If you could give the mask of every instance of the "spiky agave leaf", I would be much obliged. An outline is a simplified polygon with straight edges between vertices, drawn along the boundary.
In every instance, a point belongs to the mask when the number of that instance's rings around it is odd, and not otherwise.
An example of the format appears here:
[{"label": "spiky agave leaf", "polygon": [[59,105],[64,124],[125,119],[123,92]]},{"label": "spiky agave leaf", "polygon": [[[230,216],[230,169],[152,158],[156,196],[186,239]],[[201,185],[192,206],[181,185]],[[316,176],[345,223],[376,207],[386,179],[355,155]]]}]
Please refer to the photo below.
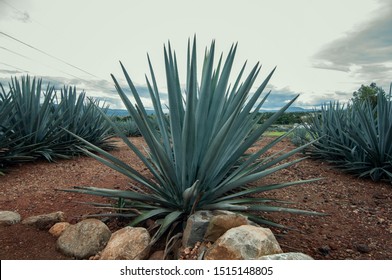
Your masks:
[{"label": "spiky agave leaf", "polygon": [[157,117],[158,131],[148,120],[148,116],[139,94],[124,66],[120,64],[136,105],[132,104],[116,78],[112,75],[118,93],[132,118],[136,123],[149,149],[147,156],[137,149],[112,121],[106,117],[116,132],[149,169],[155,180],[146,178],[134,169],[108,153],[82,139],[78,139],[88,145],[90,150],[97,152],[100,156],[86,151],[96,159],[145,186],[149,193],[148,198],[133,191],[122,191],[82,187],[71,191],[111,197],[123,197],[130,207],[141,209],[141,216],[135,219],[132,224],[138,223],[149,218],[162,218],[161,228],[157,234],[156,239],[175,221],[184,220],[196,210],[209,209],[221,209],[244,212],[249,211],[263,211],[267,212],[282,211],[305,214],[315,214],[315,212],[266,205],[273,200],[248,197],[246,200],[239,200],[241,196],[295,185],[301,182],[284,183],[264,186],[244,191],[243,186],[298,162],[298,160],[278,165],[300,149],[287,153],[280,153],[275,157],[264,160],[258,159],[266,152],[280,141],[283,137],[271,142],[253,156],[244,156],[246,152],[263,134],[269,127],[297,98],[297,96],[269,119],[255,128],[259,120],[257,113],[267,98],[268,94],[260,101],[261,96],[275,69],[269,74],[253,94],[250,93],[261,68],[257,63],[245,79],[241,81],[246,66],[244,65],[231,88],[229,82],[237,46],[232,46],[224,61],[221,56],[218,67],[214,69],[215,47],[214,41],[205,55],[200,84],[197,79],[196,39],[191,46],[188,42],[187,77],[185,89],[181,89],[175,53],[171,49],[170,42],[164,52],[168,98],[168,122],[165,117],[153,68],[149,58],[151,79],[146,79],[151,98]]}]

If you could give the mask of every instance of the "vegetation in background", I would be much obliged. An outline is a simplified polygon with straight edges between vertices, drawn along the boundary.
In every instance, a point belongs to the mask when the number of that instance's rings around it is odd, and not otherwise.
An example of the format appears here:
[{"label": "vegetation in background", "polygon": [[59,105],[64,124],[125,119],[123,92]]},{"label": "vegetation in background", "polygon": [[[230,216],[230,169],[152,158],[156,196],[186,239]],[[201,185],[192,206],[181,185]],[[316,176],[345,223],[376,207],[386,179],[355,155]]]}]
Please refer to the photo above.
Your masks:
[{"label": "vegetation in background", "polygon": [[290,136],[289,136],[292,143],[297,146],[302,146],[310,142],[311,141],[311,137],[305,125],[307,124],[305,123],[294,127],[294,128],[290,134]]},{"label": "vegetation in background", "polygon": [[[112,117],[113,122],[116,126],[125,136],[130,137],[141,136],[140,132],[135,121],[129,116],[130,117]],[[114,129],[111,130],[114,135],[116,135],[116,133]]]},{"label": "vegetation in background", "polygon": [[[310,114],[310,112],[284,112],[284,113],[280,115],[278,119],[273,123],[276,125],[291,125],[298,124],[302,123],[304,118]],[[259,123],[262,123],[267,120],[272,116],[275,114],[272,112],[260,112],[259,114],[260,120],[259,118]]]},{"label": "vegetation in background", "polygon": [[110,126],[98,109],[99,105],[98,101],[87,99],[84,92],[78,94],[75,88],[65,86],[58,95],[50,84],[44,89],[42,85],[42,80],[27,76],[22,78],[21,82],[16,78],[12,78],[8,87],[8,92],[0,83],[0,168],[4,169],[8,165],[26,161],[31,161],[41,158],[51,161],[57,158],[66,158],[81,153],[77,146],[84,145],[64,130],[64,128],[104,149],[112,149],[109,139],[111,135],[109,134]]},{"label": "vegetation in background", "polygon": [[353,98],[351,99],[353,103],[358,103],[356,102],[362,103],[366,101],[369,101],[372,105],[374,108],[377,104],[377,95],[381,95],[385,96],[385,92],[382,88],[377,86],[374,82],[369,85],[370,86],[361,85],[361,86],[358,90],[353,93]]},{"label": "vegetation in background", "polygon": [[[189,215],[198,210],[228,210],[243,213],[256,222],[274,226],[281,226],[261,216],[265,212],[287,212],[301,214],[317,214],[314,212],[289,208],[283,202],[261,196],[255,197],[256,194],[313,181],[309,180],[271,184],[263,184],[250,188],[247,185],[302,160],[285,161],[302,148],[298,148],[286,153],[276,153],[269,155],[268,151],[286,136],[278,137],[251,155],[245,155],[247,151],[296,99],[292,100],[281,109],[255,128],[260,119],[259,111],[269,94],[258,101],[274,71],[270,73],[253,95],[249,93],[261,68],[257,63],[243,80],[245,65],[235,79],[233,85],[228,85],[237,47],[233,45],[224,61],[221,55],[215,67],[215,43],[206,51],[200,81],[197,78],[196,41],[192,47],[188,44],[187,68],[185,88],[181,89],[176,57],[169,44],[164,53],[169,101],[168,107],[169,113],[167,118],[164,114],[152,64],[149,59],[151,79],[146,80],[156,116],[157,130],[149,120],[146,110],[134,85],[125,68],[121,66],[136,103],[132,104],[114,76],[112,76],[118,92],[130,114],[137,124],[148,146],[147,155],[134,146],[112,121],[113,127],[127,145],[142,161],[152,174],[153,179],[145,176],[117,158],[79,137],[92,151],[85,150],[86,153],[138,183],[132,190],[115,190],[90,187],[77,187],[66,191],[109,197],[121,202],[123,209],[117,214],[133,218],[131,225],[136,225],[150,218],[155,219],[160,227],[153,239],[153,243],[168,229],[185,221]],[[252,215],[251,211],[260,211],[260,215]]]},{"label": "vegetation in background", "polygon": [[[118,116],[114,116],[110,118],[115,125],[125,136],[130,137],[134,137],[141,136],[141,134],[137,124],[135,120],[130,116],[126,116],[122,117]],[[153,128],[157,130],[159,129],[157,122],[156,117],[154,114],[150,114],[147,116],[149,121],[152,125]],[[113,134],[119,136],[116,131],[113,129],[111,130]],[[164,116],[168,119],[167,115]]]},{"label": "vegetation in background", "polygon": [[385,94],[377,94],[376,105],[371,99],[365,98],[344,106],[336,102],[332,102],[323,106],[320,113],[313,115],[309,120],[308,131],[313,139],[320,138],[313,145],[311,152],[316,157],[327,160],[342,170],[355,174],[361,177],[369,177],[376,181],[384,179],[392,182],[392,103],[390,98],[387,98]]}]

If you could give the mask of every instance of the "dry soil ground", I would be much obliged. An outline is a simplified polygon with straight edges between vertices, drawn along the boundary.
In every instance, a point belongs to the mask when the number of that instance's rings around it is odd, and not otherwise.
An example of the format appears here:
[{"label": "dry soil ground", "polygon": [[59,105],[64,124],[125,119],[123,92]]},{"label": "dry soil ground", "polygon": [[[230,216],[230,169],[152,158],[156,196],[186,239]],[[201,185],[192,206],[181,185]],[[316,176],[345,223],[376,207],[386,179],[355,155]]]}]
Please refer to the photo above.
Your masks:
[{"label": "dry soil ground", "polygon": [[[369,180],[359,179],[336,170],[326,163],[307,159],[287,169],[261,180],[258,184],[322,177],[322,180],[304,185],[295,186],[265,194],[273,197],[292,200],[297,208],[319,211],[329,215],[321,217],[292,215],[281,213],[269,215],[278,222],[298,230],[292,231],[273,229],[284,252],[296,251],[303,252],[317,259],[392,259],[392,187],[390,183],[382,182],[375,183]],[[75,202],[82,201],[106,201],[97,197],[83,196],[55,190],[81,185],[121,189],[127,189],[129,179],[89,157],[79,157],[71,160],[60,160],[54,163],[48,163],[43,161],[25,164],[11,168],[8,175],[0,177],[0,210],[16,211],[21,214],[22,218],[57,211],[66,212],[68,222],[74,223],[81,219],[81,215],[97,213],[99,210]],[[54,260],[68,258],[55,251],[55,238],[46,231],[41,231],[19,224],[0,228],[0,259],[43,259]],[[111,153],[132,165],[147,176],[148,172],[138,159],[120,142],[117,149]],[[290,150],[294,147],[288,139],[278,145],[274,150],[285,148]],[[143,138],[131,138],[140,148],[143,144]],[[266,138],[258,142],[256,146],[264,145],[270,139]],[[296,154],[294,158],[302,157],[302,154]]]}]

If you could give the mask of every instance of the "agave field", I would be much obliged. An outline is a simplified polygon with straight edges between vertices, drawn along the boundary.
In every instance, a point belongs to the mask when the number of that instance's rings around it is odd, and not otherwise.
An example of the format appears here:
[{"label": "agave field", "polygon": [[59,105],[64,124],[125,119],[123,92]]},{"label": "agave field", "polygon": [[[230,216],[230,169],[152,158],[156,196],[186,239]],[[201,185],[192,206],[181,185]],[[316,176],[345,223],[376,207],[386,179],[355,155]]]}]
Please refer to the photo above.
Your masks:
[{"label": "agave field", "polygon": [[312,138],[318,139],[311,151],[314,156],[328,161],[344,171],[354,174],[361,177],[368,177],[376,181],[385,180],[392,182],[392,102],[391,98],[392,88],[392,84],[388,98],[380,93],[377,97],[377,102],[375,106],[368,100],[361,102],[355,102],[354,104],[343,106],[338,103],[331,103],[322,107],[320,114],[314,114],[309,120],[307,131]]},{"label": "agave field", "polygon": [[[345,107],[333,104],[324,107],[307,122],[303,135],[295,134],[302,146],[292,145],[288,137],[293,131],[274,137],[263,137],[271,126],[297,98],[292,99],[279,111],[262,120],[259,112],[270,93],[263,93],[275,70],[270,72],[256,90],[252,90],[261,68],[258,63],[246,73],[246,63],[235,77],[232,72],[237,46],[233,45],[225,58],[215,55],[215,42],[206,50],[200,76],[198,73],[196,39],[188,44],[185,81],[180,81],[175,53],[169,44],[165,49],[164,56],[169,103],[167,115],[163,109],[153,67],[149,58],[150,76],[146,81],[156,116],[149,116],[125,67],[120,64],[133,98],[126,95],[117,78],[112,76],[115,87],[130,115],[129,119],[120,121],[106,115],[104,106],[71,88],[64,87],[59,96],[51,86],[42,91],[42,81],[26,77],[21,80],[12,79],[7,90],[3,85],[0,97],[0,168],[10,167],[10,173],[0,178],[1,206],[25,214],[44,211],[65,211],[72,223],[84,215],[110,217],[106,221],[114,228],[124,225],[143,225],[148,221],[155,221],[152,243],[160,244],[182,230],[186,219],[197,210],[228,210],[245,215],[254,222],[274,229],[285,251],[302,251],[316,258],[355,259],[392,258],[392,250],[391,193],[391,101],[380,96],[376,107],[363,103]],[[14,234],[8,229],[0,233],[0,237],[6,245],[0,258],[63,258],[51,249],[50,236],[24,229],[27,238],[41,238],[44,242],[35,242],[47,250],[33,247],[30,254],[22,247],[27,244],[23,237],[17,245],[13,243]],[[356,177],[337,171],[335,167],[377,181]],[[307,152],[317,160],[304,157]],[[30,161],[17,168],[14,164]],[[36,159],[44,159],[55,163],[42,162]],[[130,137],[139,132],[142,137]],[[88,156],[74,157],[82,153]]]},{"label": "agave field", "polygon": [[76,88],[64,87],[58,95],[53,86],[48,85],[44,90],[41,80],[26,76],[20,81],[16,78],[11,79],[7,89],[0,83],[0,174],[6,166],[13,165],[21,162],[34,161],[41,158],[51,161],[61,158],[69,158],[81,153],[79,147],[83,146],[82,142],[71,136],[66,130],[71,131],[76,134],[104,149],[111,149],[110,138],[110,127],[99,110],[99,102],[86,98],[85,93],[77,93]]}]

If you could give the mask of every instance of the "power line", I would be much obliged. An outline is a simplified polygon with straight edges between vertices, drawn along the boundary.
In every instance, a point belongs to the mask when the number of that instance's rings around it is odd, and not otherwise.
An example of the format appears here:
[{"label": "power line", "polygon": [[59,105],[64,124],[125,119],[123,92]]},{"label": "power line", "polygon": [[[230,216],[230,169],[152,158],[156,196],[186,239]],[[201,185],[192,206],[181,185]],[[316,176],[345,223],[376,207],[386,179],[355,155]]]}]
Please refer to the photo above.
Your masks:
[{"label": "power line", "polygon": [[22,14],[26,14],[27,13],[20,10],[14,6],[10,4],[6,1],[5,0],[1,0],[0,3],[2,3],[8,6],[13,9]]},{"label": "power line", "polygon": [[1,49],[5,50],[19,56],[24,58],[27,59],[32,60],[32,59],[26,56],[16,52],[5,47],[0,46],[0,50]]},{"label": "power line", "polygon": [[2,62],[0,62],[0,64],[2,64],[15,69],[20,71],[29,73],[29,71],[25,70],[15,66]]},{"label": "power line", "polygon": [[[0,46],[0,49],[2,49],[11,53],[19,56],[26,59],[31,61],[36,62],[46,67],[51,69],[62,73],[77,79],[77,80],[85,82],[87,85],[91,82],[87,80],[74,75],[61,70],[54,67],[52,67],[48,65],[36,60],[19,53],[2,46]],[[28,72],[29,74],[29,71],[24,70],[8,64],[1,62],[0,63],[14,68],[18,70],[20,70],[24,72]],[[100,85],[94,85],[97,87],[105,91],[109,90],[108,89]],[[107,80],[101,79],[105,81]]]},{"label": "power line", "polygon": [[99,77],[76,66],[69,63],[46,52],[39,49],[35,47],[16,38],[2,31],[0,31],[0,34],[7,37],[24,45],[39,52],[56,60],[66,64],[72,67],[89,75],[99,79],[103,79]]},{"label": "power line", "polygon": [[74,75],[61,70],[50,66],[45,64],[41,62],[39,62],[31,58],[19,53],[2,46],[0,46],[0,49],[6,50],[7,51],[24,58],[30,60],[34,62],[37,62],[46,67],[50,68],[50,69],[58,71],[62,73],[70,76],[82,81],[89,83],[90,82],[84,79]]},{"label": "power line", "polygon": [[6,5],[12,8],[21,13],[23,13],[23,12],[14,6],[10,4],[6,1],[5,0],[1,0],[0,2],[1,2]]}]

